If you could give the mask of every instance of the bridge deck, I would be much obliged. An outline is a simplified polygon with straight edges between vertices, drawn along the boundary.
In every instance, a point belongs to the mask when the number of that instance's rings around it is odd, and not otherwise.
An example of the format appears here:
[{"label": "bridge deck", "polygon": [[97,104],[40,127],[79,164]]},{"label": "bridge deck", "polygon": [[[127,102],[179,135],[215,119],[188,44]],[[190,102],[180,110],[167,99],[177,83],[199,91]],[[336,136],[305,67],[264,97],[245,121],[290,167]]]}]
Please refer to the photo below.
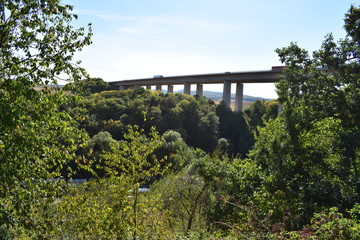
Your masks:
[{"label": "bridge deck", "polygon": [[117,86],[150,85],[160,84],[163,85],[179,85],[183,84],[187,82],[191,84],[220,84],[225,82],[223,81],[228,81],[232,83],[269,83],[278,82],[280,78],[279,75],[282,71],[276,70],[268,70],[266,71],[237,72],[216,73],[212,74],[186,75],[180,76],[170,76],[168,77],[156,76],[153,78],[148,78],[127,80],[108,82],[112,86]]},{"label": "bridge deck", "polygon": [[150,78],[127,80],[111,82],[109,83],[112,88],[122,90],[129,88],[134,88],[144,86],[148,89],[151,89],[151,85],[156,85],[156,90],[161,90],[163,85],[168,85],[168,92],[173,92],[173,85],[184,85],[184,94],[190,94],[191,84],[196,84],[197,86],[196,94],[202,97],[203,91],[203,84],[223,84],[224,87],[223,92],[223,100],[230,108],[231,83],[236,83],[235,111],[242,111],[243,93],[243,83],[270,83],[279,82],[283,67],[273,67],[272,70],[262,71],[240,72],[230,72],[210,74],[189,75],[164,77],[160,75],[153,76],[155,78]]}]

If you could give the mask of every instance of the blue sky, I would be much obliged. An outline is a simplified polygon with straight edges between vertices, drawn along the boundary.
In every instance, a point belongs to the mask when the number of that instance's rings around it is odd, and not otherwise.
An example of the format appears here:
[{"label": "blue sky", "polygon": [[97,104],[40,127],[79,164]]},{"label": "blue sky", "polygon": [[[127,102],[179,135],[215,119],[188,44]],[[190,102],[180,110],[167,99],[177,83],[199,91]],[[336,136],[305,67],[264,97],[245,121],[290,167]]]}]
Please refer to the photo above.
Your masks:
[{"label": "blue sky", "polygon": [[[274,49],[288,46],[291,41],[297,42],[300,46],[312,52],[320,47],[325,35],[332,32],[336,40],[346,35],[343,29],[343,19],[351,4],[359,5],[359,1],[350,0],[200,0],[63,0],[62,3],[73,5],[79,18],[75,26],[84,26],[91,21],[93,28],[93,44],[77,54],[77,58],[82,60],[82,66],[86,68],[92,77],[101,77],[106,81],[110,81],[151,77],[155,75],[171,76],[193,74],[263,70],[270,70],[272,66],[281,65]],[[244,93],[250,95],[272,98],[276,98],[274,84],[245,84]],[[222,91],[222,85],[209,85],[204,87],[205,90]]]}]

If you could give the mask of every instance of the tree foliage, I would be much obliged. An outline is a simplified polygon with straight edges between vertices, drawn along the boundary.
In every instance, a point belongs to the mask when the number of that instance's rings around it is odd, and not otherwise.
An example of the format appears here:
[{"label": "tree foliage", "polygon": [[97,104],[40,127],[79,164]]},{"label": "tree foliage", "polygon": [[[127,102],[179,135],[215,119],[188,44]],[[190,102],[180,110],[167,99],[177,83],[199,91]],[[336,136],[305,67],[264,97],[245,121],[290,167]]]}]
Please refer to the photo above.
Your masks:
[{"label": "tree foliage", "polygon": [[271,119],[275,119],[278,116],[279,108],[278,104],[276,100],[271,100],[266,102],[263,100],[257,100],[247,108],[244,110],[245,116],[252,130],[252,131],[257,133],[257,128],[259,127],[263,127],[265,126],[265,122]]},{"label": "tree foliage", "polygon": [[160,163],[166,159],[157,159],[154,155],[154,151],[162,142],[160,136],[153,130],[148,138],[138,127],[129,127],[124,141],[118,142],[118,145],[107,144],[109,137],[108,133],[101,133],[93,140],[99,143],[103,142],[103,150],[98,157],[104,163],[100,166],[106,178],[93,179],[80,185],[76,185],[68,189],[61,197],[44,208],[37,209],[32,206],[31,216],[38,227],[29,231],[18,232],[17,238],[22,239],[102,239],[169,239],[166,229],[162,229],[166,215],[160,215],[157,210],[159,203],[158,198],[148,199],[145,194],[138,189],[152,177],[164,173],[165,168],[162,168]]},{"label": "tree foliage", "polygon": [[62,6],[58,0],[37,0],[33,1],[17,0],[6,0],[0,2],[0,166],[0,233],[3,238],[16,236],[17,232],[10,229],[22,230],[37,227],[30,215],[31,210],[51,203],[61,190],[58,182],[48,180],[60,177],[60,171],[64,163],[73,157],[77,145],[85,135],[76,129],[75,123],[67,113],[60,110],[59,106],[69,99],[61,91],[45,88],[39,92],[34,90],[35,85],[56,84],[60,76],[65,76],[69,81],[81,79],[85,72],[71,62],[74,53],[90,43],[91,30],[87,34],[84,29],[74,29],[69,23],[78,16],[70,13],[72,6]]},{"label": "tree foliage", "polygon": [[[345,18],[346,37],[335,43],[331,34],[327,35],[320,49],[311,55],[295,43],[276,51],[286,67],[277,88],[282,111],[278,117],[278,103],[258,101],[243,113],[232,112],[223,102],[217,105],[205,98],[178,94],[166,94],[138,89],[123,91],[101,91],[108,89],[102,80],[88,78],[82,69],[71,63],[74,53],[90,43],[91,34],[82,29],[73,29],[69,22],[78,16],[70,13],[73,7],[60,4],[58,0],[9,0],[0,2],[0,173],[0,237],[4,239],[200,239],[254,239],[359,238],[359,231],[360,103],[360,45],[359,8],[352,6]],[[37,85],[55,84],[61,76],[90,91],[79,98],[45,86],[39,92],[33,88]],[[91,180],[80,185],[61,178],[61,173],[69,177],[77,167]],[[255,140],[254,148],[247,154]],[[75,81],[86,78],[80,84]]]},{"label": "tree foliage", "polygon": [[72,20],[77,18],[77,15],[71,14],[72,6],[66,5],[61,5],[59,0],[36,1],[8,0],[4,0],[0,7],[0,17],[1,25],[0,29],[1,73],[1,88],[8,91],[12,90],[17,91],[20,89],[26,90],[30,86],[35,84],[52,83],[56,83],[61,74],[65,74],[71,80],[78,80],[84,73],[83,69],[76,66],[71,61],[75,52],[80,50],[85,46],[91,43],[90,40],[91,33],[87,35],[84,28],[74,29],[70,24]]},{"label": "tree foliage", "polygon": [[359,28],[358,21],[358,8],[352,6],[345,19],[347,34],[346,38],[335,42],[331,34],[327,35],[320,49],[314,52],[312,57],[295,43],[291,43],[290,46],[277,50],[281,60],[287,66],[281,80],[277,85],[279,100],[283,106],[281,115],[274,121],[270,121],[265,128],[261,130],[253,151],[252,156],[264,169],[267,175],[264,183],[273,198],[282,199],[277,207],[281,211],[287,209],[294,214],[301,216],[296,222],[301,225],[308,221],[312,213],[335,206],[344,213],[351,208],[359,201],[360,186],[359,182],[360,152],[360,127],[359,122],[360,90],[360,60],[358,55],[359,43],[357,32]]},{"label": "tree foliage", "polygon": [[94,135],[101,131],[107,131],[113,135],[114,139],[121,140],[127,125],[136,125],[148,132],[154,125],[161,134],[168,130],[173,130],[179,132],[187,144],[193,147],[198,147],[210,152],[215,149],[219,135],[218,131],[219,119],[215,112],[215,104],[203,98],[196,98],[188,95],[178,94],[166,94],[148,91],[141,89],[122,91],[107,91],[91,95],[70,108],[74,115],[82,115],[81,125],[90,135]]},{"label": "tree foliage", "polygon": [[252,146],[254,142],[253,135],[250,128],[248,123],[244,117],[242,112],[234,112],[229,109],[223,101],[216,107],[216,114],[219,118],[219,134],[220,138],[226,138],[230,144],[230,153],[239,153],[242,155],[246,155]]},{"label": "tree foliage", "polygon": [[102,78],[88,78],[72,83],[70,83],[64,86],[64,89],[70,91],[77,93],[77,94],[87,96],[96,93],[109,90],[111,89],[109,83],[104,81]]}]

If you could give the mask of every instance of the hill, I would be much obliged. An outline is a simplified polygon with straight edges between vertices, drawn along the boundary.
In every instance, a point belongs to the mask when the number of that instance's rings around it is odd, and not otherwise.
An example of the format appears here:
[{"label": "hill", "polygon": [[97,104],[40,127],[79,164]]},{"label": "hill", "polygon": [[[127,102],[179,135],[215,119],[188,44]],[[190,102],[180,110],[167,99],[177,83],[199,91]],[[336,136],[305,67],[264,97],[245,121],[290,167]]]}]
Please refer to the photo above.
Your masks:
[{"label": "hill", "polygon": [[[203,96],[204,96],[210,99],[215,100],[222,100],[223,94],[222,92],[207,91],[203,91]],[[265,101],[272,100],[268,98],[257,97],[246,95],[244,95],[243,98],[244,101],[247,102],[253,102],[259,99],[259,100],[263,100]],[[233,92],[231,95],[231,100],[235,100],[235,95]],[[196,91],[191,91],[191,95],[196,95]],[[175,92],[181,92],[182,94],[183,90],[180,90]]]}]

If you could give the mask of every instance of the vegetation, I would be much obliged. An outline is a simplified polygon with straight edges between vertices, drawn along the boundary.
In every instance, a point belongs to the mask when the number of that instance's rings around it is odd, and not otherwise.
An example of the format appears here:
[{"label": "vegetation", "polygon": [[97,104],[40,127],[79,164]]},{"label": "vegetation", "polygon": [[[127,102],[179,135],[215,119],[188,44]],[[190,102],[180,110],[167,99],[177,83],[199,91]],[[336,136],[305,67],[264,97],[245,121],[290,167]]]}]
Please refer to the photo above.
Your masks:
[{"label": "vegetation", "polygon": [[58,182],[49,181],[60,176],[59,172],[63,163],[75,157],[74,152],[78,145],[82,143],[85,136],[83,132],[76,128],[76,123],[66,112],[60,111],[59,106],[67,101],[68,97],[59,90],[51,90],[47,88],[41,91],[36,91],[32,88],[37,85],[56,84],[59,76],[63,75],[71,81],[83,78],[84,70],[74,66],[71,62],[74,53],[90,43],[91,30],[87,34],[84,29],[73,29],[69,22],[77,16],[69,13],[72,7],[60,5],[58,0],[40,1],[19,1],[7,0],[0,3],[0,130],[0,233],[3,239],[16,237],[18,232],[31,232],[39,227],[31,216],[31,212],[44,207],[51,203],[62,191]]},{"label": "vegetation", "polygon": [[127,125],[136,125],[148,132],[154,126],[161,135],[168,130],[179,132],[181,136],[189,146],[197,147],[209,152],[215,150],[217,143],[220,138],[226,138],[232,145],[232,153],[237,153],[246,154],[253,143],[252,136],[250,129],[242,114],[243,113],[235,113],[228,109],[225,104],[216,105],[213,101],[200,97],[194,97],[178,93],[174,94],[164,94],[158,91],[154,92],[139,88],[140,89],[121,91],[106,91],[91,95],[83,99],[68,107],[74,116],[81,115],[80,127],[84,129],[92,136],[97,134],[102,131],[107,131],[117,140],[122,140]]},{"label": "vegetation", "polygon": [[111,90],[109,83],[100,78],[88,78],[80,81],[72,82],[64,86],[64,90],[70,91],[79,95],[88,96],[94,93],[97,93],[108,90]]},{"label": "vegetation", "polygon": [[[283,112],[277,119],[268,123],[266,127],[261,130],[251,156],[262,168],[265,174],[264,185],[274,199],[281,199],[274,208],[283,212],[286,208],[293,216],[299,216],[293,223],[296,228],[303,226],[315,212],[319,212],[334,206],[344,213],[352,208],[359,200],[360,187],[359,182],[359,149],[360,143],[359,106],[359,60],[358,55],[359,39],[355,33],[360,26],[350,24],[359,12],[358,8],[352,7],[346,17],[345,24],[348,34],[346,38],[335,43],[331,35],[326,36],[321,49],[313,53],[312,59],[306,51],[293,43],[288,47],[277,50],[283,63],[287,65],[283,78],[277,86],[280,101],[283,105]],[[279,218],[283,217],[279,211]]]},{"label": "vegetation", "polygon": [[[335,43],[331,35],[326,36],[321,48],[311,56],[293,42],[287,47],[276,50],[282,62],[287,66],[277,88],[281,107],[280,115],[277,101],[257,101],[242,113],[232,112],[223,102],[217,105],[205,98],[178,94],[166,94],[138,89],[123,91],[110,91],[104,80],[87,77],[84,70],[71,62],[74,53],[90,43],[91,30],[73,29],[69,23],[77,16],[69,13],[73,7],[61,5],[58,0],[5,0],[0,6],[0,60],[0,238],[5,239],[330,239],[360,239],[359,171],[360,163],[360,109],[359,8],[352,6],[345,18],[346,38]],[[60,76],[65,76],[72,83],[65,88],[73,94],[64,93],[61,89],[47,89],[46,84],[55,84]],[[83,184],[73,181],[73,177],[87,179]],[[36,92],[33,88],[37,85],[46,85],[43,90]]]}]

